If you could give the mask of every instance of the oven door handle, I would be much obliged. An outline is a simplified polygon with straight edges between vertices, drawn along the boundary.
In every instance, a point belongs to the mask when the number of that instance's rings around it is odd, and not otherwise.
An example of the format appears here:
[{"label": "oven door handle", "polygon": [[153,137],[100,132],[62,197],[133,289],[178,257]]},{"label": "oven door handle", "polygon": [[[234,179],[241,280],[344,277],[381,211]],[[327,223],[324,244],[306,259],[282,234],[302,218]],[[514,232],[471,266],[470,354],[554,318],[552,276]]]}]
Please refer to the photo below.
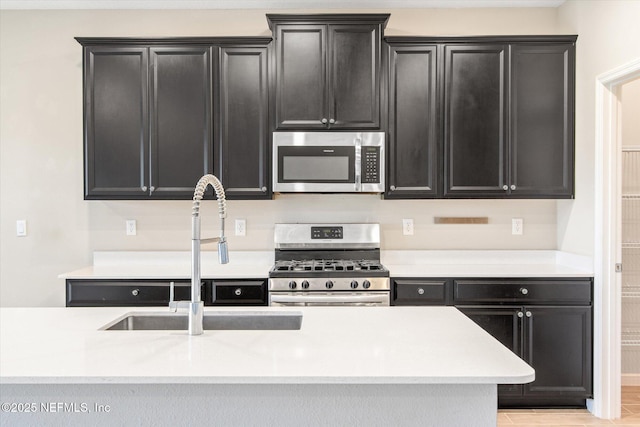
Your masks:
[{"label": "oven door handle", "polygon": [[307,294],[303,295],[280,295],[272,293],[270,296],[270,301],[274,303],[329,303],[369,303],[388,304],[389,295],[385,293],[376,294],[356,295],[343,296],[337,295],[311,295]]}]

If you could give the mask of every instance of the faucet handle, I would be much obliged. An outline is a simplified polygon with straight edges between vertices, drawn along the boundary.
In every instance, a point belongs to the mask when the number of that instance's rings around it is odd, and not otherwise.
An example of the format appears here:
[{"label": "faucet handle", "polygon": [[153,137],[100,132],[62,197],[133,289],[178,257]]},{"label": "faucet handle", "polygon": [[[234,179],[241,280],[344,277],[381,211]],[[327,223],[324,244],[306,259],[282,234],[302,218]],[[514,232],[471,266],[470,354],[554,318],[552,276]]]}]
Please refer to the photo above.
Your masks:
[{"label": "faucet handle", "polygon": [[175,282],[171,281],[169,285],[169,303],[168,305],[169,309],[176,313],[179,308],[187,308],[188,310],[190,302],[188,301],[175,301],[174,294],[175,296],[174,286],[175,288]]}]

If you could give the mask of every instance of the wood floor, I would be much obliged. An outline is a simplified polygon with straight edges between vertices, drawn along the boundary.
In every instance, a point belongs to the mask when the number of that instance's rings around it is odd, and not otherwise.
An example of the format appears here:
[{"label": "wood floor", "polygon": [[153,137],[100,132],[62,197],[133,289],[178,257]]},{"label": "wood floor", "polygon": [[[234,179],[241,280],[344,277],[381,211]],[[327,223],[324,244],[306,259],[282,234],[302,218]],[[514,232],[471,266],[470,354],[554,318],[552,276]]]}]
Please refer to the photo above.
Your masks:
[{"label": "wood floor", "polygon": [[558,410],[554,409],[546,410],[541,409],[503,410],[499,410],[498,417],[498,427],[515,426],[544,426],[548,427],[557,426],[569,427],[598,426],[613,426],[617,425],[630,426],[636,426],[640,427],[640,386],[625,386],[622,390],[622,418],[615,420],[604,420],[597,418],[592,415],[585,409],[564,409]]}]

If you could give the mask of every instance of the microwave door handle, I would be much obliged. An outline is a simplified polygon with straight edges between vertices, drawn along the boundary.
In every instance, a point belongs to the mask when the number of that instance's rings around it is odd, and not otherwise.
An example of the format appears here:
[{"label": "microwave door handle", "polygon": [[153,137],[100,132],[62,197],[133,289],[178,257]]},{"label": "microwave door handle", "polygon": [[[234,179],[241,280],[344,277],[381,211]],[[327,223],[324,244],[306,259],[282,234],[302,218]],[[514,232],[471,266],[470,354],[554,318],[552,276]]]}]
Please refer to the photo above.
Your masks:
[{"label": "microwave door handle", "polygon": [[362,166],[362,142],[360,138],[356,138],[355,143],[355,159],[354,172],[355,176],[354,189],[357,193],[362,190],[361,184]]}]

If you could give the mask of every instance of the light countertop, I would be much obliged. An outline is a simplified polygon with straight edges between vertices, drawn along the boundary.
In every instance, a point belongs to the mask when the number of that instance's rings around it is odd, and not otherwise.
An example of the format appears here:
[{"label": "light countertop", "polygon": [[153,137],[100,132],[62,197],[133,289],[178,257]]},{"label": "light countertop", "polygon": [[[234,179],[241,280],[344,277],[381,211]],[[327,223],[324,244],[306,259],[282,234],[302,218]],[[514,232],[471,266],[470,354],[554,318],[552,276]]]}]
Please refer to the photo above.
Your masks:
[{"label": "light countertop", "polygon": [[[527,383],[534,379],[534,370],[454,307],[258,307],[249,311],[302,311],[302,329],[291,331],[207,331],[201,336],[190,336],[184,331],[105,331],[98,328],[130,311],[163,311],[157,308],[0,308],[0,383],[11,384],[146,384],[150,383],[263,384],[472,384]],[[206,311],[248,311],[246,307],[220,309],[209,307]]]},{"label": "light countertop", "polygon": [[[476,250],[448,250],[444,251],[428,250],[382,250],[381,255],[381,262],[389,269],[391,277],[538,277],[593,277],[592,263],[590,258],[553,250],[488,251]],[[161,252],[95,252],[93,264],[77,270],[61,274],[60,279],[188,279],[190,275],[190,252]],[[217,252],[202,252],[202,279],[267,278],[274,261],[274,251],[238,251],[230,253],[230,263],[223,265],[217,264]]]}]

